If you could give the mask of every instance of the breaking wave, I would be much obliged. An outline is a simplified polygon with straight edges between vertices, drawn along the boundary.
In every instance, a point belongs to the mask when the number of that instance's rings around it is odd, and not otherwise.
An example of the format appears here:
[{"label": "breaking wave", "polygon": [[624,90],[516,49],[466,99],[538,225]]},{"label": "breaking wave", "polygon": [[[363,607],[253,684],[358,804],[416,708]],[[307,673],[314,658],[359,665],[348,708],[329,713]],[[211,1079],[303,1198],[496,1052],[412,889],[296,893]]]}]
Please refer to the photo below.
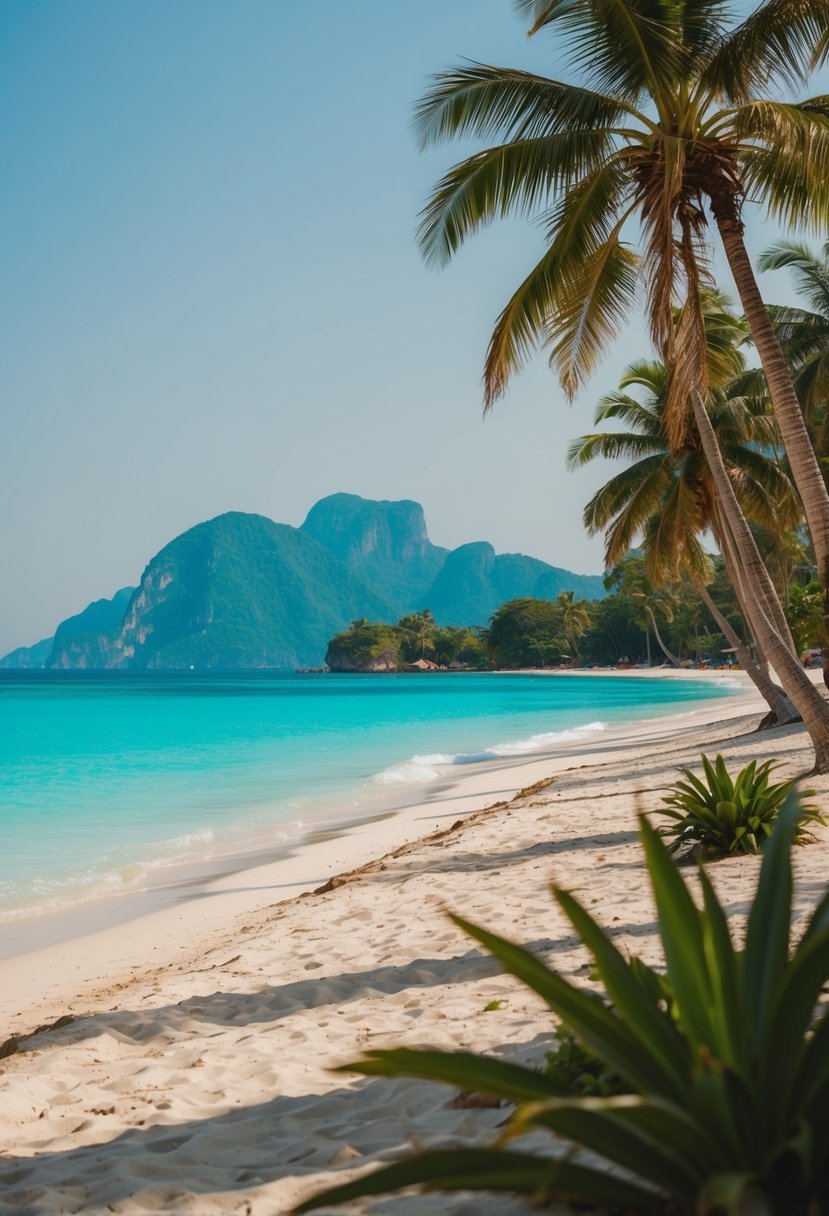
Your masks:
[{"label": "breaking wave", "polygon": [[400,764],[386,769],[374,775],[373,781],[380,785],[417,784],[438,779],[445,768],[460,765],[471,764],[538,753],[563,743],[580,742],[606,729],[604,722],[597,721],[561,731],[537,734],[524,739],[498,743],[482,751],[466,753],[440,753],[417,755]]}]

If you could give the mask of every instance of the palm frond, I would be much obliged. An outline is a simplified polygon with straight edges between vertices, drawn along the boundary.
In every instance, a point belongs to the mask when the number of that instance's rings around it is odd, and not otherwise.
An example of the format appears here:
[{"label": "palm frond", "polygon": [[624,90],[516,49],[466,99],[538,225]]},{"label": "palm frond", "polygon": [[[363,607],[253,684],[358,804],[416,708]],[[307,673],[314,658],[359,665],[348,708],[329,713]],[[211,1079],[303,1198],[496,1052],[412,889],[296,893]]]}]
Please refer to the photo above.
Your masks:
[{"label": "palm frond", "polygon": [[[662,426],[662,402],[660,393],[650,394],[646,401],[642,402],[627,394],[615,392],[602,397],[596,407],[594,415],[594,420],[596,424],[610,420],[621,421],[630,426],[635,427],[638,434],[656,438],[664,444],[664,434]],[[629,384],[641,384],[640,380],[628,380],[625,388]]]},{"label": "palm frond", "polygon": [[681,25],[680,37],[685,56],[686,70],[697,75],[702,65],[707,63],[722,41],[730,24],[733,10],[728,0],[685,0],[681,5],[670,6]]},{"label": "palm frond", "polygon": [[798,86],[807,77],[816,49],[824,38],[829,21],[829,0],[765,0],[743,22],[724,37],[702,74],[702,82],[705,87],[734,101],[750,100],[757,90],[777,80]]},{"label": "palm frond", "polygon": [[795,362],[825,348],[829,342],[829,306],[826,315],[791,306],[768,305],[768,311],[779,340],[785,348],[788,357]]},{"label": "palm frond", "polygon": [[418,242],[426,261],[442,264],[449,260],[468,236],[492,221],[514,211],[527,215],[540,207],[547,207],[554,193],[564,190],[602,165],[614,147],[612,137],[605,129],[565,131],[535,139],[515,141],[479,152],[453,167],[438,183],[424,211],[418,233]]},{"label": "palm frond", "polygon": [[829,134],[829,99],[822,97],[799,103],[789,103],[768,99],[757,100],[738,107],[730,113],[726,124],[734,141],[757,140],[781,150],[795,153],[808,151],[813,144]]},{"label": "palm frond", "polygon": [[779,149],[742,146],[740,152],[742,179],[747,196],[764,203],[770,215],[786,225],[822,231],[829,222],[829,139],[822,137],[818,140],[809,141],[800,152]]},{"label": "palm frond", "polygon": [[580,0],[543,0],[518,6],[531,20],[530,36],[548,27],[560,30],[570,51],[569,59],[573,67],[585,72],[600,87],[629,99],[636,99],[664,81],[677,79],[687,58],[669,15],[670,7],[661,0],[593,0],[589,5]]},{"label": "palm frond", "polygon": [[660,581],[666,576],[677,578],[680,567],[700,577],[708,570],[709,562],[708,556],[699,538],[706,525],[704,509],[699,497],[686,479],[681,477],[674,479],[669,492],[663,499],[659,510],[648,518],[642,530],[642,548],[645,555],[645,568],[648,575]]},{"label": "palm frond", "polygon": [[666,447],[664,439],[658,436],[645,436],[636,433],[606,432],[581,436],[569,445],[566,458],[567,467],[573,469],[580,467],[597,458],[612,460],[628,458],[638,460],[649,454],[665,454]]},{"label": "palm frond", "polygon": [[679,313],[674,327],[670,335],[667,352],[668,376],[664,418],[664,424],[671,451],[677,452],[686,441],[689,415],[689,405],[693,391],[708,395],[708,351],[704,319],[698,287],[693,277],[693,255],[686,250],[684,258],[685,268],[691,277],[687,298]]},{"label": "palm frond", "polygon": [[627,366],[620,379],[619,384],[622,389],[634,386],[645,388],[652,398],[658,398],[664,395],[667,381],[667,373],[663,363],[653,360],[640,359],[635,361]]},{"label": "palm frond", "polygon": [[[763,271],[788,268],[792,270],[797,291],[806,297],[814,313],[821,314],[824,325],[829,323],[829,262],[818,258],[808,247],[800,243],[789,241],[780,241],[763,251],[758,260],[758,268]],[[801,313],[801,319],[805,321],[809,314]]]},{"label": "palm frond", "polygon": [[489,408],[504,392],[511,376],[521,368],[532,351],[549,338],[553,319],[559,314],[559,298],[573,278],[584,273],[585,266],[609,240],[619,208],[623,205],[628,184],[623,165],[613,158],[580,182],[558,204],[550,219],[550,245],[544,255],[515,292],[498,319],[489,346],[484,370],[485,408]]},{"label": "palm frond", "polygon": [[613,565],[627,553],[645,526],[647,520],[659,507],[660,502],[667,495],[673,480],[673,473],[664,455],[658,453],[638,461],[609,480],[593,497],[583,513],[583,521],[589,536],[605,530],[606,556],[608,566]]},{"label": "palm frond", "polygon": [[560,287],[557,293],[557,313],[546,322],[549,333],[555,339],[549,362],[557,369],[560,382],[568,397],[572,398],[589,377],[609,345],[619,334],[626,318],[633,306],[637,289],[639,258],[617,239],[608,239],[582,266],[578,275],[573,274],[566,284],[566,294]]},{"label": "palm frond", "polygon": [[549,136],[565,130],[590,130],[612,126],[631,110],[623,100],[582,87],[520,70],[471,62],[434,75],[432,85],[414,107],[413,131],[422,148],[457,138],[477,137],[487,139],[494,137],[519,140]]}]

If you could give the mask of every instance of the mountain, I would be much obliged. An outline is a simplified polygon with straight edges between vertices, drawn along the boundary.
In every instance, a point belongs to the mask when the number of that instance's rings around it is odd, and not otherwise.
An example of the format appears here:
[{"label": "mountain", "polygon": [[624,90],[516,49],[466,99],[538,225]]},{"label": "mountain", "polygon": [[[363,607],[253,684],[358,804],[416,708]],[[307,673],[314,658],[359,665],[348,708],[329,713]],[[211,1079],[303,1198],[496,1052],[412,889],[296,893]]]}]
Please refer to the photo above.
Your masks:
[{"label": "mountain", "polygon": [[342,560],[371,584],[380,587],[393,606],[392,619],[396,619],[427,599],[432,586],[447,557],[448,550],[436,546],[429,540],[422,505],[410,500],[392,501],[365,500],[355,495],[340,493],[321,499],[310,511],[300,529]]},{"label": "mountain", "polygon": [[40,641],[29,647],[21,647],[0,658],[0,669],[8,669],[27,670],[44,668],[53,646],[53,638],[49,637]]},{"label": "mountain", "polygon": [[55,645],[62,646],[69,638],[104,632],[116,627],[121,623],[135,588],[131,586],[126,586],[115,593],[111,599],[100,599],[92,602],[81,612],[61,622],[56,631],[54,639]]},{"label": "mountain", "polygon": [[91,603],[83,610],[60,623],[53,637],[45,639],[31,647],[17,649],[0,660],[0,668],[29,669],[41,669],[51,665],[50,661],[56,642],[62,650],[69,640],[80,635],[96,635],[117,626],[122,620],[131,596],[135,588],[128,586],[118,590],[111,599],[100,599]]},{"label": "mountain", "polygon": [[265,667],[288,668],[319,663],[329,638],[349,621],[363,615],[384,616],[390,612],[389,602],[321,545],[301,531],[257,515],[231,512],[191,528],[162,549],[148,565],[118,627],[93,637],[72,635],[62,643],[58,636],[48,665],[53,668],[198,669]]},{"label": "mountain", "polygon": [[369,501],[350,494],[335,494],[316,503],[299,529],[260,516],[232,511],[193,527],[170,542],[148,564],[137,588],[123,588],[110,600],[99,600],[59,625],[54,638],[7,654],[0,666],[69,669],[190,669],[321,666],[329,639],[362,617],[392,623],[407,612],[430,608],[439,624],[484,625],[503,602],[520,596],[553,598],[563,589],[587,598],[601,598],[605,593],[601,577],[577,575],[522,554],[497,554],[488,542],[469,543],[451,552],[430,542],[421,505],[412,501]]},{"label": "mountain", "polygon": [[492,545],[486,542],[473,542],[460,547],[449,554],[429,593],[428,604],[439,623],[451,625],[485,625],[499,606],[508,600],[528,596],[553,600],[562,590],[574,590],[581,598],[596,599],[604,597],[605,591],[601,576],[577,575],[534,558],[518,554],[497,555]]}]

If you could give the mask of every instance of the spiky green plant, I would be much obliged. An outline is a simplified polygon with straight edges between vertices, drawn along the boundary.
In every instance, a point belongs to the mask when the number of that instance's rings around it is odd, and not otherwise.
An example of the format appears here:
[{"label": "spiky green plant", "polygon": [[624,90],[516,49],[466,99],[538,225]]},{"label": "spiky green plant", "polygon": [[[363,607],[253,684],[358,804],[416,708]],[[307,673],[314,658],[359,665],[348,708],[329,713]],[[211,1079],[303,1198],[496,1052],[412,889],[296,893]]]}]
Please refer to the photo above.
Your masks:
[{"label": "spiky green plant", "polygon": [[[742,949],[736,949],[724,913],[704,870],[699,871],[703,906],[698,907],[655,829],[642,820],[641,837],[656,903],[670,1003],[651,969],[630,964],[588,912],[567,891],[553,889],[556,901],[593,956],[607,999],[564,980],[527,950],[455,915],[455,923],[499,960],[506,970],[533,989],[595,1055],[635,1092],[621,1096],[576,1099],[562,1093],[551,1077],[510,1063],[463,1052],[377,1050],[347,1068],[371,1076],[415,1076],[498,1096],[517,1105],[505,1136],[490,1148],[427,1151],[311,1197],[297,1212],[411,1186],[448,1191],[472,1189],[520,1193],[540,1203],[579,1200],[643,1211],[671,1208],[674,1213],[747,1212],[791,1216],[829,1210],[829,1017],[815,1020],[817,1001],[829,975],[829,893],[817,904],[799,941],[791,943],[792,883],[791,850],[801,809],[792,793],[764,855]],[[504,1141],[540,1127],[602,1156],[608,1169],[581,1162],[572,1153],[544,1156],[505,1148]]]},{"label": "spiky green plant", "polygon": [[[795,781],[772,783],[769,775],[778,762],[770,759],[759,765],[754,759],[732,779],[728,773],[722,756],[718,753],[713,764],[706,755],[701,756],[704,780],[685,767],[679,770],[686,780],[677,782],[655,813],[672,819],[671,825],[658,829],[663,837],[670,838],[669,851],[674,852],[686,845],[694,845],[709,857],[741,853],[759,854],[770,836],[784,802],[795,786]],[[827,823],[816,805],[801,802],[801,813],[795,829],[797,842],[809,837],[809,826]],[[814,797],[815,790],[804,790],[801,797]]]}]

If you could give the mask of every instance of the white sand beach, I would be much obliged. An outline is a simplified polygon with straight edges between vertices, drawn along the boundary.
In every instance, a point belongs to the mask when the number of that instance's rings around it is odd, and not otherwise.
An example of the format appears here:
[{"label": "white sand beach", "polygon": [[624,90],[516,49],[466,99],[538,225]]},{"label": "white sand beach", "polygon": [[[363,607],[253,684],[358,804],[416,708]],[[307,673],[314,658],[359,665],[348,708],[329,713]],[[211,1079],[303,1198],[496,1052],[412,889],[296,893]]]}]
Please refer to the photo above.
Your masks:
[{"label": "white sand beach", "polygon": [[[524,943],[568,976],[585,977],[588,960],[548,897],[552,879],[576,892],[611,930],[620,948],[657,962],[654,915],[635,832],[635,809],[653,807],[680,764],[694,764],[703,749],[739,766],[752,756],[779,758],[781,776],[808,769],[810,751],[801,727],[753,733],[764,707],[748,685],[745,693],[529,760],[494,763],[430,792],[429,801],[306,846],[292,858],[220,876],[194,900],[55,946],[0,962],[0,1041],[8,1040],[0,1064],[0,1210],[40,1213],[285,1213],[315,1190],[420,1148],[452,1141],[485,1144],[507,1111],[471,1106],[446,1087],[411,1081],[366,1080],[329,1071],[369,1047],[399,1044],[470,1048],[540,1065],[553,1040],[554,1024],[541,1002],[510,980],[442,915],[446,906]],[[518,1201],[408,1195],[367,1201],[342,1211],[396,1214],[530,1212]],[[744,912],[759,866],[748,858],[722,861],[710,869],[717,888],[736,918]],[[826,831],[816,844],[797,851],[797,900],[809,907],[826,884]],[[829,776],[809,781],[829,806]]]}]

